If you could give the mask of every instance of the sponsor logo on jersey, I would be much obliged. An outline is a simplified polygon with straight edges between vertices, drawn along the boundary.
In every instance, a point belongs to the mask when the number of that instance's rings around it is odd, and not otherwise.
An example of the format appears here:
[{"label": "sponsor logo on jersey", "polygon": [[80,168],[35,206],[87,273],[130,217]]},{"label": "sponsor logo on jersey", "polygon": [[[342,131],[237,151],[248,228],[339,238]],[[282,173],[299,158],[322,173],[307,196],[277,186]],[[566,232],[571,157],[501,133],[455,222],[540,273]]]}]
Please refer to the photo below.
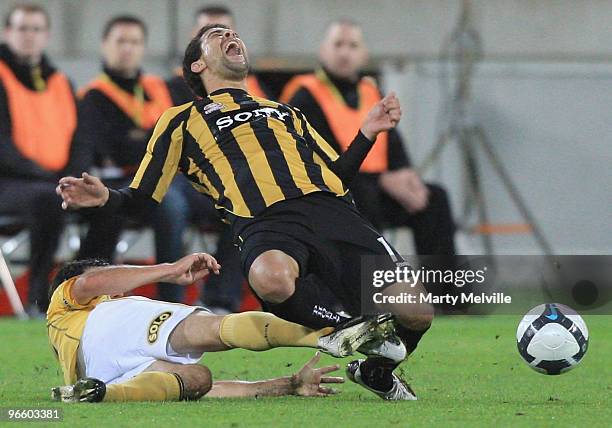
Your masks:
[{"label": "sponsor logo on jersey", "polygon": [[282,121],[290,113],[286,112],[282,112],[275,108],[269,107],[264,107],[249,111],[242,111],[235,114],[231,114],[223,116],[216,120],[215,124],[216,124],[218,131],[236,124],[236,125],[250,121],[253,119],[266,118],[274,118]]},{"label": "sponsor logo on jersey", "polygon": [[159,330],[161,326],[172,314],[172,312],[168,311],[164,312],[155,318],[151,323],[148,330],[148,342],[151,344],[155,343],[158,338],[159,334]]},{"label": "sponsor logo on jersey", "polygon": [[217,103],[210,103],[205,106],[203,110],[203,113],[207,115],[208,114],[221,110],[224,106],[223,104]]}]

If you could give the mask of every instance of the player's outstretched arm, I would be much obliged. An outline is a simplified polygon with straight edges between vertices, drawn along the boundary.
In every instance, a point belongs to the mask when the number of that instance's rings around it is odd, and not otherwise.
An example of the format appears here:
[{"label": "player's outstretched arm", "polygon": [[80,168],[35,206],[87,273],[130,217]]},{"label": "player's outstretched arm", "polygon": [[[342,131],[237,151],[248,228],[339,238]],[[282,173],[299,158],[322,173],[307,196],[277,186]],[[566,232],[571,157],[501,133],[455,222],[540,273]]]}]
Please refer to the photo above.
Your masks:
[{"label": "player's outstretched arm", "polygon": [[184,257],[173,263],[166,263],[149,266],[109,266],[90,270],[81,275],[74,284],[72,291],[73,296],[78,303],[85,304],[95,297],[102,295],[121,295],[142,285],[154,282],[167,282],[182,285],[188,285],[203,278],[211,271],[218,275],[221,267],[212,255],[204,253],[195,253]]},{"label": "player's outstretched arm", "polygon": [[331,163],[330,167],[337,176],[348,186],[357,174],[362,164],[372,147],[377,136],[381,132],[388,131],[394,128],[401,118],[401,110],[398,98],[396,97],[395,93],[391,92],[371,108],[358,134],[350,145],[336,160]]},{"label": "player's outstretched arm", "polygon": [[292,376],[283,377],[269,380],[251,382],[239,381],[220,381],[214,382],[211,390],[205,397],[227,398],[234,397],[279,396],[291,395],[306,396],[317,396],[322,397],[337,393],[337,391],[325,385],[332,383],[344,383],[343,377],[327,376],[325,375],[339,369],[339,365],[334,365],[318,368],[316,366],[320,359],[320,354],[318,351],[312,359],[305,364],[300,371]]}]

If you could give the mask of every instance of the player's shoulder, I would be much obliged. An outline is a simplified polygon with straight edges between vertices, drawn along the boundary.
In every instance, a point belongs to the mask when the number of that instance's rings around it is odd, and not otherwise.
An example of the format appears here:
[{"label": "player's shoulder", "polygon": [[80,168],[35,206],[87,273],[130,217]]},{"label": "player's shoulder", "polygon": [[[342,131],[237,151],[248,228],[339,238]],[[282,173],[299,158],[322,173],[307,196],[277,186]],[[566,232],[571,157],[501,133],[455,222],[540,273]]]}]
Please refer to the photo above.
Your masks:
[{"label": "player's shoulder", "polygon": [[186,103],[166,109],[161,116],[158,122],[158,126],[160,124],[165,127],[169,127],[173,125],[178,125],[185,120],[189,118],[191,108],[192,108],[195,102],[191,101]]},{"label": "player's shoulder", "polygon": [[47,313],[48,318],[55,314],[57,312],[62,311],[73,306],[72,289],[77,280],[78,280],[79,276],[75,276],[70,278],[69,278],[58,285],[53,292],[50,297],[50,301],[49,306]]}]

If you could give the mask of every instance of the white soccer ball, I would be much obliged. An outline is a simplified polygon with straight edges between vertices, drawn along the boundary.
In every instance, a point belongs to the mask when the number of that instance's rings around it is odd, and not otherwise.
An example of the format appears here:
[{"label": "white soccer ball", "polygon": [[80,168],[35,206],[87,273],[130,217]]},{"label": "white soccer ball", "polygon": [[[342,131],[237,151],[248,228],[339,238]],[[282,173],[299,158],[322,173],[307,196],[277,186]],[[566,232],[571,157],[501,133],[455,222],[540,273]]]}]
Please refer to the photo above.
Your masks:
[{"label": "white soccer ball", "polygon": [[557,375],[569,371],[579,363],[587,351],[589,335],[587,327],[581,316],[572,309],[564,305],[556,303],[550,303],[537,306],[528,312],[519,323],[516,334],[518,350],[521,356],[531,368],[541,373],[552,375]]}]

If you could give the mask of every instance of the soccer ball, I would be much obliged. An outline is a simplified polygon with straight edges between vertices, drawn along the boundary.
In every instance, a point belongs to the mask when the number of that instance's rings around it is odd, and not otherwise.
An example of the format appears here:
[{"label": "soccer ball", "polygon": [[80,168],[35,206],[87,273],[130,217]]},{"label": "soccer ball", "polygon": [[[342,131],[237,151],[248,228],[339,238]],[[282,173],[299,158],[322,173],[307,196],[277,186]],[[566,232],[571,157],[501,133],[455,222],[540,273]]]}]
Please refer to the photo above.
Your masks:
[{"label": "soccer ball", "polygon": [[572,309],[564,305],[556,303],[550,303],[537,306],[528,312],[519,323],[516,336],[519,353],[529,366],[538,372],[550,375],[557,375],[569,371],[579,363],[587,351],[589,334],[586,324],[580,315]]}]

